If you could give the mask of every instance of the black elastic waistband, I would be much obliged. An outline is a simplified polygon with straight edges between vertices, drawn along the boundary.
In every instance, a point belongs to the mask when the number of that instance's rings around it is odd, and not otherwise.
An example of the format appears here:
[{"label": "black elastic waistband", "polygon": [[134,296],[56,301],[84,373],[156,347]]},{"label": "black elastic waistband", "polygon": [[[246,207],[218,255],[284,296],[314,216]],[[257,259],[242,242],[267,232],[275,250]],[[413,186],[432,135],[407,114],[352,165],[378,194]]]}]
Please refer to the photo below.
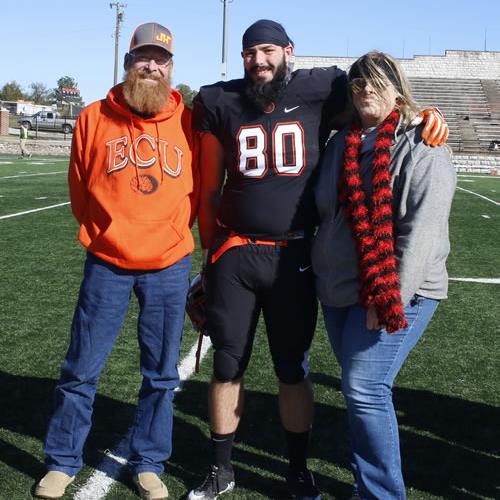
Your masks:
[{"label": "black elastic waistband", "polygon": [[279,235],[272,235],[261,233],[246,233],[233,231],[227,228],[220,227],[218,234],[221,236],[232,234],[236,234],[240,236],[246,237],[252,240],[280,241],[291,241],[308,239],[312,235],[304,230],[299,230],[291,231],[287,233]]}]

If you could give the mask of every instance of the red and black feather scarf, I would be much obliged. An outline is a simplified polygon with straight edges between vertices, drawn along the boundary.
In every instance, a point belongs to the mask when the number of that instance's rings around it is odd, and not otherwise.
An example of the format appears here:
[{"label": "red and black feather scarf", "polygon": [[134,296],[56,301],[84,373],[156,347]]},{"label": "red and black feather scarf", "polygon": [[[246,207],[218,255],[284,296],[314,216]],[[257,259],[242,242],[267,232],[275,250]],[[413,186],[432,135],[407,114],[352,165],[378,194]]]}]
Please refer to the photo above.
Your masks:
[{"label": "red and black feather scarf", "polygon": [[361,136],[363,131],[359,123],[353,123],[346,137],[345,143],[344,160],[339,192],[339,197],[351,226],[358,253],[358,258],[360,277],[360,293],[359,302],[366,307],[374,305],[380,322],[390,334],[407,326],[400,291],[400,285],[394,252],[393,224],[392,219],[392,196],[390,168],[390,150],[400,114],[398,110],[393,110],[376,131],[375,154],[372,166],[372,193],[370,207],[368,206],[360,172],[359,158],[362,142]]}]

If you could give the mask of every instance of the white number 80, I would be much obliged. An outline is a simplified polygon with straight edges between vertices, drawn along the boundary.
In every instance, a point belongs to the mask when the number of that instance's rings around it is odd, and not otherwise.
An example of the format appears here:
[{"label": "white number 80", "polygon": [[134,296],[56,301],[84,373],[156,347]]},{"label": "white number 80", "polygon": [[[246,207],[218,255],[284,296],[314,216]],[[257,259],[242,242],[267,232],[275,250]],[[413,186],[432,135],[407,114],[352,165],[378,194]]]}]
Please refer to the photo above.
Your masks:
[{"label": "white number 80", "polygon": [[[298,121],[290,123],[278,123],[273,130],[272,137],[273,167],[278,175],[287,175],[296,176],[300,174],[305,165],[304,131]],[[268,170],[267,139],[267,134],[262,125],[255,126],[241,127],[237,135],[238,146],[239,170],[242,175],[254,178],[262,178]]]}]

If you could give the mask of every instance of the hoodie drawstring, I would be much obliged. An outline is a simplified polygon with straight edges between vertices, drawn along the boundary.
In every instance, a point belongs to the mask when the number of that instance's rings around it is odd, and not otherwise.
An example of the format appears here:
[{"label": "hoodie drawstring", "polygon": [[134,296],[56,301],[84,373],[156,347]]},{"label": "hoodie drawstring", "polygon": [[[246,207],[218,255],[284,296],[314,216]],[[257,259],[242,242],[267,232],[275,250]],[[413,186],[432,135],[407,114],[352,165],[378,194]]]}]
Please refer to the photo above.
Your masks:
[{"label": "hoodie drawstring", "polygon": [[135,170],[137,186],[137,189],[140,189],[140,180],[138,168],[137,164],[138,162],[138,158],[135,141],[135,129],[132,118],[131,117],[127,125],[131,136],[131,143],[133,151],[135,161],[133,162]]},{"label": "hoodie drawstring", "polygon": [[[159,131],[158,122],[155,122],[155,124],[157,135],[158,155],[159,159],[160,173],[161,171],[160,180],[160,184],[162,184],[164,179],[164,169],[162,157],[162,153],[160,149],[161,145],[160,140],[160,135]],[[165,153],[166,155],[166,150]]]}]

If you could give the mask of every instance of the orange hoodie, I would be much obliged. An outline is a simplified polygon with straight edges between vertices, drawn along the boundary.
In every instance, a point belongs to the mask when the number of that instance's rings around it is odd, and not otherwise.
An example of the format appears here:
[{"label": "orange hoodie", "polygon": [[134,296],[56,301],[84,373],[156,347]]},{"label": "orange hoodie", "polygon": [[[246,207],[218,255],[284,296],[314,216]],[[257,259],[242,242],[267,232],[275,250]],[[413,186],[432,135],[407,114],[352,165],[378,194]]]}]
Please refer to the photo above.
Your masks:
[{"label": "orange hoodie", "polygon": [[193,251],[194,243],[189,226],[196,204],[193,200],[194,137],[191,130],[191,112],[183,104],[181,95],[173,89],[166,107],[154,117],[146,119],[132,113],[122,96],[122,85],[118,84],[110,90],[105,100],[95,102],[84,109],[78,119],[74,132],[68,178],[72,211],[80,225],[78,239],[91,253],[121,268],[147,270],[165,268]]}]

